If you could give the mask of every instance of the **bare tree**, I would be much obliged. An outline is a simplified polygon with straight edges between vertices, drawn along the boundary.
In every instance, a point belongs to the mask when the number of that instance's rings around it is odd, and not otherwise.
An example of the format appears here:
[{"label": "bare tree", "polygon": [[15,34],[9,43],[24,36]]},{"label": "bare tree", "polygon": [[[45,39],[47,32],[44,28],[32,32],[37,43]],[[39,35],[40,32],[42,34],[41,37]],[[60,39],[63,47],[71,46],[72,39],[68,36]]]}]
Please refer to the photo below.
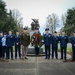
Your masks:
[{"label": "bare tree", "polygon": [[12,10],[12,14],[16,22],[18,31],[21,33],[23,29],[23,21],[22,23],[23,19],[21,16],[21,13],[18,11],[20,10],[14,9]]},{"label": "bare tree", "polygon": [[66,14],[62,14],[61,19],[63,26],[65,26],[66,22],[66,20],[67,14],[65,13]]},{"label": "bare tree", "polygon": [[53,13],[50,15],[48,15],[46,23],[46,27],[48,27],[49,28],[51,33],[53,33],[55,31],[58,24],[58,22],[59,20],[57,15]]},{"label": "bare tree", "polygon": [[17,24],[21,24],[22,26],[22,22],[23,18],[21,17],[21,13],[18,11],[20,10],[14,9],[12,10],[12,14],[14,18],[17,23]]}]

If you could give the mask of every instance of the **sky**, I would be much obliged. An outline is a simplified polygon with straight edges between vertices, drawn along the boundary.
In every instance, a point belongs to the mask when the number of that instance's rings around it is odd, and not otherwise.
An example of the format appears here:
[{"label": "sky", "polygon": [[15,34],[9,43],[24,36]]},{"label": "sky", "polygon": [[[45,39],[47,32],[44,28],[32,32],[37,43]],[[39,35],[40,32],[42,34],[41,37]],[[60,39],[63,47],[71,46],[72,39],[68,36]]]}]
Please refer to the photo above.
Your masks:
[{"label": "sky", "polygon": [[[7,4],[6,8],[9,10],[10,9],[18,9],[19,11],[22,15],[21,15],[23,18],[23,26],[27,26],[31,27],[31,25],[30,25],[32,21],[31,19],[34,18],[39,19],[40,27],[40,29],[43,33],[45,26],[46,22],[46,18],[49,14],[54,13],[58,15],[59,17],[60,18],[62,14],[66,13],[68,9],[73,8],[71,7],[75,7],[75,0],[4,0],[2,1],[6,2],[6,6]],[[61,25],[58,29],[57,27],[57,30],[61,28]]]}]

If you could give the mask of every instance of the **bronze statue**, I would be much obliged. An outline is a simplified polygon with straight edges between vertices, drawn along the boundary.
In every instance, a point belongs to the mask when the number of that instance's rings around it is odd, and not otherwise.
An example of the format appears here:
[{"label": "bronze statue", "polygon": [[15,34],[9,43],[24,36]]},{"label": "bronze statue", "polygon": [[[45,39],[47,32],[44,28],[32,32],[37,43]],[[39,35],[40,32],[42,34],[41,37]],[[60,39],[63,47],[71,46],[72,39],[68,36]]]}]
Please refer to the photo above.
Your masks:
[{"label": "bronze statue", "polygon": [[31,30],[35,30],[38,26],[38,29],[40,27],[39,24],[38,20],[40,19],[32,19],[33,21],[31,24]]}]

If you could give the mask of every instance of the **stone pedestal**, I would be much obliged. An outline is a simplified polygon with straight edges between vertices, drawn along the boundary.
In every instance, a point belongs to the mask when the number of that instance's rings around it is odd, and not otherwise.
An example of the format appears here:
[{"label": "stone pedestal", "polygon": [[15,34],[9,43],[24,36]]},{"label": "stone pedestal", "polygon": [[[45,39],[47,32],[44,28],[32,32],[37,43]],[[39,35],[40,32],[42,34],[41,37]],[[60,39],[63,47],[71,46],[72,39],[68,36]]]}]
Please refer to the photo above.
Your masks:
[{"label": "stone pedestal", "polygon": [[[31,43],[28,48],[28,54],[35,54],[35,50],[34,46],[31,46]],[[41,49],[40,47],[39,54],[44,54],[45,53],[44,48],[43,46]],[[30,31],[30,39],[31,37],[34,33],[34,31]]]},{"label": "stone pedestal", "polygon": [[[35,54],[35,48],[33,46],[29,45],[28,50],[28,54]],[[44,47],[41,47],[39,51],[39,54],[45,54],[45,52]]]}]

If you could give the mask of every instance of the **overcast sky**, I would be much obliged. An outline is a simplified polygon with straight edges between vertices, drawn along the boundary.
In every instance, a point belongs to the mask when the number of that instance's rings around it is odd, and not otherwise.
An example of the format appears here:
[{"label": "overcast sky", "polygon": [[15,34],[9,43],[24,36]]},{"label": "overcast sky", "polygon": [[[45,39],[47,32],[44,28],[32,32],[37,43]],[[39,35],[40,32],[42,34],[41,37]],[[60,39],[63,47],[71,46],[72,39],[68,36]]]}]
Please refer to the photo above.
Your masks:
[{"label": "overcast sky", "polygon": [[17,9],[21,12],[19,13],[22,13],[23,21],[23,25],[25,26],[29,26],[29,28],[32,21],[31,18],[35,18],[39,19],[40,24],[41,28],[39,29],[43,30],[46,20],[46,18],[49,14],[54,13],[56,13],[59,17],[63,14],[67,12],[67,9],[74,7],[75,7],[75,0],[4,0],[2,1],[6,2],[7,7],[5,8],[10,9]]}]

